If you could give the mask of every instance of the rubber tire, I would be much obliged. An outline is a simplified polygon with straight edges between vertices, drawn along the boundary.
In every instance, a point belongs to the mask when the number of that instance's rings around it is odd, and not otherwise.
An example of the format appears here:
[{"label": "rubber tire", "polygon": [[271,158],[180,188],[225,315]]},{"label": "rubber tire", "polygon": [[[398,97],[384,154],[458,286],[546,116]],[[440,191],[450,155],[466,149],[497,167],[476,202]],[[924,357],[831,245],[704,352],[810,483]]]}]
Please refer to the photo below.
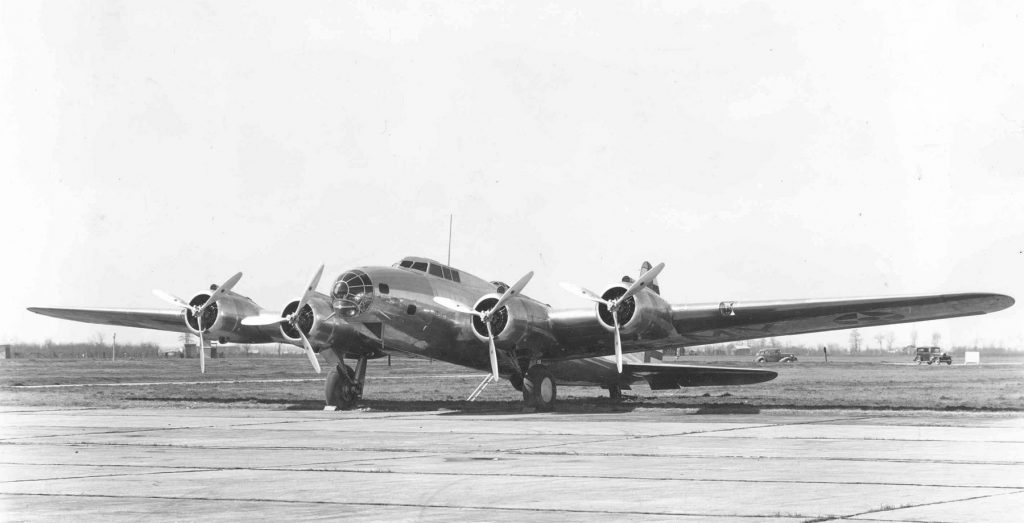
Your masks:
[{"label": "rubber tire", "polygon": [[758,358],[754,361],[757,363],[765,363],[766,361],[766,359],[762,357],[763,358]]},{"label": "rubber tire", "polygon": [[360,395],[354,383],[354,371],[348,365],[342,365],[331,369],[325,381],[325,398],[327,406],[334,406],[340,410],[347,410],[352,408],[358,400]]},{"label": "rubber tire", "polygon": [[553,375],[547,368],[542,365],[535,365],[528,369],[527,374],[523,382],[523,396],[525,405],[533,408],[540,412],[549,412],[554,410],[554,406],[557,395],[557,387]]}]

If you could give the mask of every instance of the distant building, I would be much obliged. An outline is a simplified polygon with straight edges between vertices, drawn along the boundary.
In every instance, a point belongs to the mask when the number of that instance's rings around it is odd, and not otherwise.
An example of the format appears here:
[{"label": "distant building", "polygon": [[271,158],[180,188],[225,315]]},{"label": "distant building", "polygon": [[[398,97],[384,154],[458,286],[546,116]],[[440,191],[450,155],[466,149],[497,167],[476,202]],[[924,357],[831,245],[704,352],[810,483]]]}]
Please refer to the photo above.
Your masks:
[{"label": "distant building", "polygon": [[745,344],[741,344],[733,347],[732,352],[733,355],[744,356],[748,356],[752,354],[752,348]]}]

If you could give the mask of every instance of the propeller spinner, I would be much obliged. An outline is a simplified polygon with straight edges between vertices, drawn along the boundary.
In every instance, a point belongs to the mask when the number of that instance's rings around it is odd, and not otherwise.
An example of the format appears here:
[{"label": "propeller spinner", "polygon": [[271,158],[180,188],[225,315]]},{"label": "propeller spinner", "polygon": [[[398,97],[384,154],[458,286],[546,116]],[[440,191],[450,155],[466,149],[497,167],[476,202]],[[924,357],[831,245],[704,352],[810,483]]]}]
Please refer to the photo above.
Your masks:
[{"label": "propeller spinner", "polygon": [[606,300],[599,295],[585,288],[566,282],[560,284],[564,289],[573,294],[607,307],[612,316],[614,331],[614,346],[617,370],[620,375],[623,369],[622,356],[622,347],[620,327],[618,316],[618,310],[628,299],[644,288],[649,286],[664,268],[664,262],[659,264],[643,274],[620,296]]},{"label": "propeller spinner", "polygon": [[191,312],[197,321],[199,342],[200,365],[201,373],[205,373],[205,356],[203,334],[203,313],[221,297],[231,290],[238,282],[242,278],[242,273],[238,272],[214,290],[203,304],[191,305],[178,297],[164,291],[157,289],[153,290],[154,295],[170,303],[181,307],[184,311]]},{"label": "propeller spinner", "polygon": [[486,327],[488,336],[489,354],[493,380],[495,382],[499,381],[499,376],[497,355],[492,327],[492,321],[510,299],[518,295],[531,279],[534,273],[530,271],[504,292],[491,308],[485,311],[478,311],[469,306],[448,298],[438,297],[432,298],[436,303],[455,312],[477,316]]}]

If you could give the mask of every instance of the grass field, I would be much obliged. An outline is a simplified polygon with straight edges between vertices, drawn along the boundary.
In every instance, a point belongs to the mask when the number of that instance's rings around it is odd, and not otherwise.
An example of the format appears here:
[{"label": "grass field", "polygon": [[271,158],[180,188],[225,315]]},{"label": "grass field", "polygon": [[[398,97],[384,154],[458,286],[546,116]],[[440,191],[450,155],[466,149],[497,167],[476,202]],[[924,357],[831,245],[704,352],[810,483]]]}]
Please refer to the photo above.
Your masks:
[{"label": "grass field", "polygon": [[[1005,358],[978,366],[907,365],[905,359],[853,358],[847,356],[829,360],[764,365],[779,372],[777,380],[750,386],[690,388],[673,391],[653,391],[638,385],[621,402],[611,401],[601,388],[559,388],[559,411],[607,411],[652,408],[697,409],[702,412],[741,412],[765,409],[859,409],[993,411],[1024,411],[1024,358]],[[323,377],[313,373],[304,357],[277,358],[242,358],[207,360],[207,374],[198,374],[198,360],[158,359],[120,361],[23,359],[0,360],[0,406],[207,407],[279,409],[320,409],[323,404]],[[490,385],[476,403],[464,402],[483,376],[481,372],[428,360],[393,358],[390,368],[386,359],[370,362],[362,407],[377,410],[425,410],[452,409],[520,411],[520,395],[507,381]],[[749,360],[691,356],[680,358],[679,363],[750,365]],[[109,386],[130,383],[139,385]]]}]

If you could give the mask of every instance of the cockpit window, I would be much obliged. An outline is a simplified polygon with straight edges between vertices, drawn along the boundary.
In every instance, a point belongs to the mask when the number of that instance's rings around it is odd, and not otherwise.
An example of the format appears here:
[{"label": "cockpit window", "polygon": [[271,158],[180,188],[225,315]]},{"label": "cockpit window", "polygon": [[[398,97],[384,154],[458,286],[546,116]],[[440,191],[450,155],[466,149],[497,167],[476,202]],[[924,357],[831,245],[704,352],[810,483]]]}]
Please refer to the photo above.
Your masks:
[{"label": "cockpit window", "polygon": [[429,269],[429,273],[432,275],[443,278],[443,273],[440,265],[434,264],[430,264]]},{"label": "cockpit window", "polygon": [[451,280],[458,283],[461,283],[460,278],[459,272],[455,269],[451,269]]},{"label": "cockpit window", "polygon": [[411,268],[413,264],[414,263],[410,260],[402,260],[400,263],[400,267],[407,268]]},{"label": "cockpit window", "polygon": [[425,262],[414,262],[411,268],[419,271],[424,272],[427,270],[428,264]]}]

